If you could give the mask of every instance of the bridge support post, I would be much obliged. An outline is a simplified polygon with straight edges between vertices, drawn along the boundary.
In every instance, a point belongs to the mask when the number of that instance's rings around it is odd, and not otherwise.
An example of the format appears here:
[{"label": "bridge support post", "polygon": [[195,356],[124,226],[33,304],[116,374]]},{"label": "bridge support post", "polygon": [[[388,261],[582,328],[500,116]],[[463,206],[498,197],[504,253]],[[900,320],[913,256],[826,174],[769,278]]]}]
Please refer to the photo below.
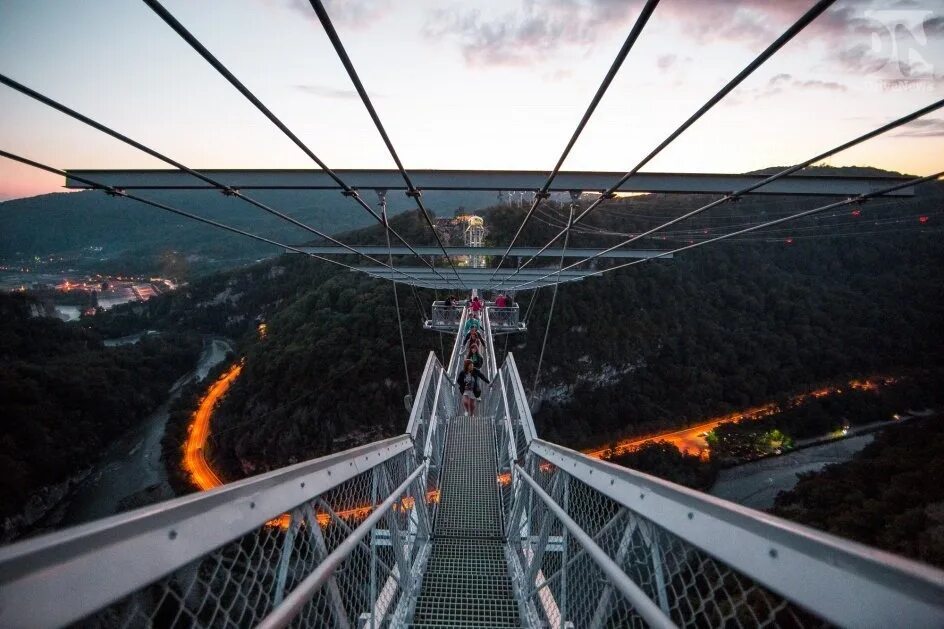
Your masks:
[{"label": "bridge support post", "polygon": [[301,519],[296,511],[289,512],[289,523],[284,535],[280,558],[277,568],[277,575],[273,600],[273,606],[278,606],[284,598],[284,592],[289,566],[293,552],[295,536],[300,523]]},{"label": "bridge support post", "polygon": [[[328,579],[326,585],[329,596],[331,611],[335,618],[336,626],[343,629],[350,629],[347,613],[336,577],[332,574]],[[321,562],[329,553],[321,529],[316,517],[314,505],[310,505],[305,508],[305,514],[311,539]]]}]

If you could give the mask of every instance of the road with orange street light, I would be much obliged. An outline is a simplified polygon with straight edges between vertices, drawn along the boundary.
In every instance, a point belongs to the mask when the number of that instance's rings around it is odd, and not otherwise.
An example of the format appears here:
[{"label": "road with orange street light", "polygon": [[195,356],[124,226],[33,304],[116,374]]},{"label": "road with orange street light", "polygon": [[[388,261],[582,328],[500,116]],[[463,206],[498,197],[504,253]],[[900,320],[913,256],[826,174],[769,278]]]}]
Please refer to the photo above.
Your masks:
[{"label": "road with orange street light", "polygon": [[844,386],[828,386],[791,397],[786,405],[782,406],[772,402],[740,411],[719,416],[693,426],[641,437],[635,437],[619,441],[615,445],[584,450],[584,454],[596,458],[607,458],[633,451],[648,443],[664,441],[676,446],[681,452],[705,457],[709,457],[709,448],[705,437],[707,433],[725,423],[757,420],[805,403],[812,398],[819,399],[842,393],[846,389],[874,391],[897,382],[897,378],[886,376],[873,376],[868,378],[851,380]]},{"label": "road with orange street light", "polygon": [[[205,446],[210,434],[212,414],[218,402],[223,398],[244,368],[241,360],[233,365],[212,384],[193,415],[184,450],[183,466],[189,473],[193,483],[203,492],[225,484],[209,464],[205,456]],[[344,520],[359,520],[365,518],[374,508],[370,505],[365,505],[337,511],[338,517]],[[287,528],[290,521],[287,513],[268,522],[269,525]],[[440,494],[438,490],[429,490],[426,497],[427,503],[439,503]],[[320,511],[316,516],[320,526],[327,526],[330,521],[330,514]],[[400,509],[410,509],[413,505],[413,498],[406,497],[398,503]]]},{"label": "road with orange street light", "polygon": [[224,396],[244,368],[241,361],[234,364],[213,383],[200,403],[193,416],[184,450],[183,468],[189,472],[193,483],[201,490],[207,490],[220,486],[223,482],[207,462],[204,454],[204,450],[210,431],[212,413],[218,401]]}]

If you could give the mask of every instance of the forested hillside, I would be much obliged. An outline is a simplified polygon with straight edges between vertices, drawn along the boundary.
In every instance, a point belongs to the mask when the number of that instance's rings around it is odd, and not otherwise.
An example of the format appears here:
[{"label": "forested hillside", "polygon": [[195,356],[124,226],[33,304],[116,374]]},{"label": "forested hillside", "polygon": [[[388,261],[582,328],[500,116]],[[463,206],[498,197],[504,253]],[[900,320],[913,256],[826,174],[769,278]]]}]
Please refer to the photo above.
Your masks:
[{"label": "forested hillside", "polygon": [[940,456],[944,443],[944,422],[939,416],[888,429],[882,433],[850,462],[826,467],[822,472],[805,474],[793,490],[779,495],[773,510],[775,514],[851,539],[944,568],[944,485],[939,480],[944,477],[944,459]]},{"label": "forested hillside", "polygon": [[[97,272],[142,273],[168,272],[166,259],[172,251],[186,257],[188,271],[195,275],[246,264],[279,252],[271,246],[130,200],[110,197],[98,190],[43,195],[0,203],[0,261],[21,261],[53,254],[72,255],[86,250],[84,263]],[[312,234],[246,203],[213,191],[146,191],[139,192],[142,197],[163,202],[180,209],[289,244],[298,244],[312,239]],[[375,220],[354,202],[333,191],[296,191],[261,190],[246,192],[252,197],[328,234],[375,224]],[[491,203],[494,197],[491,193],[454,193],[430,192],[427,205],[449,216],[457,206],[481,207]],[[404,195],[390,194],[389,211],[393,216],[413,205]],[[180,275],[182,265],[178,264],[171,272]],[[101,247],[101,251],[89,252],[88,247]],[[84,262],[79,259],[72,262],[72,267]],[[376,204],[371,194],[366,202]]]},{"label": "forested hillside", "polygon": [[0,491],[0,516],[7,516],[18,511],[37,489],[66,479],[92,464],[110,441],[140,420],[166,398],[171,385],[194,366],[201,347],[201,340],[197,335],[174,334],[146,337],[136,344],[111,348],[105,347],[98,333],[54,318],[31,316],[41,309],[29,298],[18,295],[0,295]]},{"label": "forested hillside", "polygon": [[[917,223],[916,211],[939,219],[944,185],[924,186],[916,198],[875,203],[793,225],[793,238],[781,232],[707,247],[561,287],[539,387],[543,402],[536,418],[541,435],[574,447],[607,443],[617,437],[695,421],[709,415],[776,399],[839,379],[939,364],[944,341],[944,255],[938,226]],[[247,367],[215,417],[213,455],[231,479],[402,431],[408,417],[401,400],[406,393],[390,285],[296,255],[201,280],[171,295],[117,311],[94,323],[108,330],[137,326],[192,328],[239,337]],[[711,200],[706,195],[649,195],[610,202],[588,218],[569,244],[576,247],[609,245],[634,232]],[[685,232],[639,242],[640,247],[665,248],[729,229],[836,199],[760,197],[721,207],[713,216],[695,219]],[[399,287],[413,389],[429,349],[440,350],[437,335],[419,329],[419,308],[428,309],[434,293]],[[530,392],[550,301],[550,289],[540,291],[530,316],[528,333],[507,338]],[[485,212],[491,243],[508,243],[526,210],[504,206]],[[564,208],[542,209],[522,235],[521,244],[542,244],[555,233]],[[433,237],[415,211],[396,217],[395,227],[413,243],[430,243]],[[382,230],[376,227],[345,235],[352,242],[384,242]],[[889,216],[910,222],[908,231],[884,227]],[[524,311],[530,306],[531,292],[516,296]],[[255,330],[260,320],[268,325],[264,339]]]}]

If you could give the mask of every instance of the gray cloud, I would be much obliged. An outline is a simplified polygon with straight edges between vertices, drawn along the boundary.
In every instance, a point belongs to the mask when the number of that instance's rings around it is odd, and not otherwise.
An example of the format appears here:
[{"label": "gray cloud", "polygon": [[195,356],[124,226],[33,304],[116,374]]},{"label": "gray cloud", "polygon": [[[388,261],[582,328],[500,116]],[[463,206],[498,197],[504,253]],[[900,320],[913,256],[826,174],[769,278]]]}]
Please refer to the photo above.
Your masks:
[{"label": "gray cloud", "polygon": [[664,71],[669,69],[676,64],[678,60],[678,56],[674,54],[665,54],[667,55],[662,55],[657,58],[656,64],[659,69]]},{"label": "gray cloud", "polygon": [[[326,9],[333,23],[348,28],[366,27],[372,21],[382,18],[392,8],[391,0],[323,0]],[[257,0],[267,7],[290,10],[318,25],[317,16],[308,0]]]},{"label": "gray cloud", "polygon": [[788,90],[822,90],[840,92],[845,92],[848,88],[844,84],[833,81],[825,81],[813,79],[799,80],[792,75],[787,73],[779,73],[770,78],[765,86],[754,90],[754,96],[757,98],[767,98],[781,93]]},{"label": "gray cloud", "polygon": [[897,137],[944,137],[944,119],[918,119],[902,127],[895,135]]},{"label": "gray cloud", "polygon": [[424,27],[427,37],[451,39],[457,42],[467,63],[471,65],[528,65],[544,59],[551,53],[567,47],[591,49],[602,36],[615,30],[624,30],[640,5],[636,2],[632,8],[623,0],[525,0],[519,10],[507,12],[499,16],[485,18],[478,9],[435,10],[429,17]]},{"label": "gray cloud", "polygon": [[[341,89],[323,85],[313,84],[300,84],[293,86],[297,89],[311,95],[327,98],[342,99],[352,99],[357,97],[356,92],[352,89]],[[376,96],[374,93],[372,96]]]}]

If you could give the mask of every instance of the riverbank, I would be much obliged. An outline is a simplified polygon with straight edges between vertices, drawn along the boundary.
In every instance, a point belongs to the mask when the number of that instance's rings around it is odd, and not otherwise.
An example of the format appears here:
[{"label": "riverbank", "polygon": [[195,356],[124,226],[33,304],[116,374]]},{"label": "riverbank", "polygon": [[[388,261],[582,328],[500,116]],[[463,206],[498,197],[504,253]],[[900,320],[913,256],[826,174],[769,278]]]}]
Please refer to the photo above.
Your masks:
[{"label": "riverbank", "polygon": [[29,514],[19,514],[12,519],[4,532],[5,541],[11,541],[27,533],[32,535],[82,523],[112,515],[132,506],[139,506],[173,495],[161,455],[161,441],[164,434],[170,405],[179,395],[184,386],[195,381],[203,380],[212,368],[223,361],[232,348],[228,339],[208,338],[193,370],[179,379],[169,390],[167,399],[139,424],[113,442],[95,464],[74,477],[55,491],[46,492],[48,499],[41,505],[33,505]]},{"label": "riverbank", "polygon": [[800,474],[822,470],[826,465],[846,462],[875,439],[875,435],[870,433],[794,450],[778,456],[769,457],[722,470],[709,493],[714,496],[756,509],[763,510],[772,507],[778,492],[791,490],[798,482]]}]

